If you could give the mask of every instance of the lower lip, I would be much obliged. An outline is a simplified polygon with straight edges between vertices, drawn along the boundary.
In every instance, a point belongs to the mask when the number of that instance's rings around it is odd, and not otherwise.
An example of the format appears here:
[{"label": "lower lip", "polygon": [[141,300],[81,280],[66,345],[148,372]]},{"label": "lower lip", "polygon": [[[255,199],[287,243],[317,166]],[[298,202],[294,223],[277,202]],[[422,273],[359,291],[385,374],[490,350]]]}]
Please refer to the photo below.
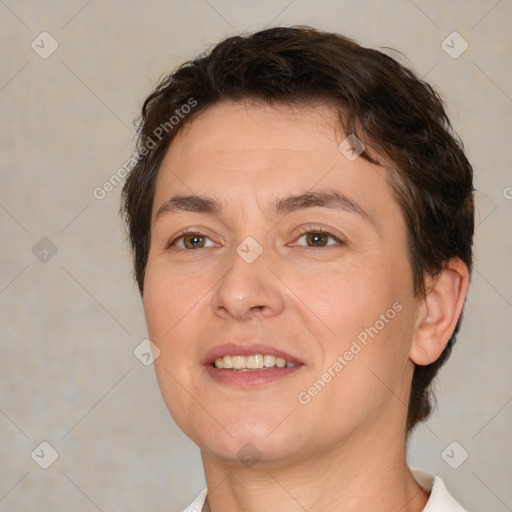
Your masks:
[{"label": "lower lip", "polygon": [[205,366],[207,373],[217,382],[227,385],[244,388],[251,388],[279,380],[291,375],[300,369],[301,364],[297,364],[292,367],[286,367],[280,368],[275,366],[267,369],[243,371],[219,369],[211,365]]}]

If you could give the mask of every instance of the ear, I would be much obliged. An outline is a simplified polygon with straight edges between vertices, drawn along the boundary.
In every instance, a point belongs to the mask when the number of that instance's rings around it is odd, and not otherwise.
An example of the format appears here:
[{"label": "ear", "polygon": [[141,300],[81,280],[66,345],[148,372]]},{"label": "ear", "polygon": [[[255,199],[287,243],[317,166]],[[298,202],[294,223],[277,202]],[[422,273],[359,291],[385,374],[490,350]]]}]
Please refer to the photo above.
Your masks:
[{"label": "ear", "polygon": [[412,361],[419,365],[427,365],[437,360],[445,348],[455,329],[458,320],[461,314],[469,284],[469,273],[466,265],[458,257],[447,261],[444,268],[438,277],[427,281],[426,295],[422,300],[418,312],[418,316],[409,356]]}]

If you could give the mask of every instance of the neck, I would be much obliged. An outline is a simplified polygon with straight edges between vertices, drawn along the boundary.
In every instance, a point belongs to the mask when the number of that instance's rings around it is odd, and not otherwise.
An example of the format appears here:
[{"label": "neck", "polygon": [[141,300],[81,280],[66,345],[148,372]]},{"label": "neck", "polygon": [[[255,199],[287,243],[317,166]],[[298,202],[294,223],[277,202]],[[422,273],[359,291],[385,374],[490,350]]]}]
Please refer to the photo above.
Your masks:
[{"label": "neck", "polygon": [[376,437],[374,432],[365,440],[351,438],[334,449],[305,457],[287,464],[273,461],[264,463],[259,462],[249,470],[239,462],[227,461],[202,450],[202,455],[208,491],[208,502],[211,512],[260,512],[264,510],[278,510],[282,512],[319,512],[349,510],[378,510],[382,512],[421,512],[429,497],[412,476],[406,463],[405,448],[405,439],[397,440],[396,429],[393,436]]}]

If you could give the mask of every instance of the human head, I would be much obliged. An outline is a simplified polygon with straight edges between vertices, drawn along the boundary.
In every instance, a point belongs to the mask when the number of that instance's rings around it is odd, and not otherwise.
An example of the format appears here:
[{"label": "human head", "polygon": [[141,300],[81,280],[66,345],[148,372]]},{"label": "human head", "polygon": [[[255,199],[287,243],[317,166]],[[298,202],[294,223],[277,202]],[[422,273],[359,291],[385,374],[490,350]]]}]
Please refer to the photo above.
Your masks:
[{"label": "human head", "polygon": [[[407,250],[413,278],[413,291],[416,296],[426,294],[426,277],[436,278],[450,259],[460,258],[471,272],[474,219],[472,168],[465,156],[461,142],[453,132],[439,95],[411,71],[384,53],[362,47],[346,37],[303,27],[269,29],[247,36],[230,37],[193,61],[186,63],[171,75],[165,77],[143,105],[138,141],[139,157],[128,178],[123,191],[123,210],[126,216],[133,253],[136,280],[142,295],[150,241],[151,219],[156,180],[161,163],[172,141],[182,129],[212,106],[222,101],[258,100],[270,105],[323,103],[334,106],[338,111],[340,125],[345,133],[355,135],[367,149],[359,156],[373,163],[386,165],[386,175],[405,220],[407,231]],[[408,433],[419,422],[429,417],[432,408],[430,386],[438,370],[449,356],[460,326],[461,317],[442,355],[433,363],[415,367],[408,409],[407,426]]]}]

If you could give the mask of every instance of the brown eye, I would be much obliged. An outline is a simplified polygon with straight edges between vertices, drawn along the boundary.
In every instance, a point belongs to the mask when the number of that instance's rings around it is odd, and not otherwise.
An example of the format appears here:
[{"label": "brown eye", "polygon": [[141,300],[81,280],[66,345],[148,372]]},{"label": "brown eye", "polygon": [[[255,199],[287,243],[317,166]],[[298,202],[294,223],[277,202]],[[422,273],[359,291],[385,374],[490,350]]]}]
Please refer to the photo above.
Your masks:
[{"label": "brown eye", "polygon": [[183,237],[183,241],[184,245],[187,249],[193,249],[200,248],[204,247],[205,243],[205,237],[201,235],[195,234],[191,234],[193,235],[187,235]]},{"label": "brown eye", "polygon": [[315,232],[311,232],[304,235],[306,236],[306,240],[308,245],[314,247],[323,247],[327,245],[327,241],[329,237],[329,235],[325,233]]},{"label": "brown eye", "polygon": [[216,245],[211,241],[208,236],[198,232],[186,232],[176,238],[169,244],[169,248],[174,246],[179,249],[186,250],[191,250],[212,247]]},{"label": "brown eye", "polygon": [[310,228],[309,230],[303,232],[303,233],[296,241],[294,245],[299,245],[308,247],[313,248],[321,248],[330,246],[335,245],[345,245],[343,242],[333,235],[328,232]]}]

